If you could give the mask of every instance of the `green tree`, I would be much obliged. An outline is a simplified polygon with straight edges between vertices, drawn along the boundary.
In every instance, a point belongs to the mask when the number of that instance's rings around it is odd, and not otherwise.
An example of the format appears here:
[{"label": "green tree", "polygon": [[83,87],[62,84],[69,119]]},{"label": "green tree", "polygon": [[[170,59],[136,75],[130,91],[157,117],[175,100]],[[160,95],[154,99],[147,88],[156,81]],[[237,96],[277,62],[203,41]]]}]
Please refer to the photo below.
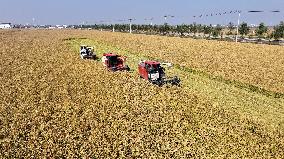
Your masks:
[{"label": "green tree", "polygon": [[250,30],[250,29],[247,23],[243,22],[240,26],[239,31],[242,36],[243,38],[243,36],[248,34]]},{"label": "green tree", "polygon": [[168,35],[171,29],[171,28],[166,22],[164,25],[160,26],[159,30],[162,35]]},{"label": "green tree", "polygon": [[204,31],[203,26],[200,24],[198,24],[197,27],[197,32],[199,33],[203,33]]},{"label": "green tree", "polygon": [[208,34],[208,36],[209,38],[213,30],[213,28],[211,24],[209,26],[205,25],[204,28],[204,34]]},{"label": "green tree", "polygon": [[221,35],[221,33],[223,29],[223,28],[220,24],[216,24],[218,25],[213,29],[213,36],[215,37],[219,37],[217,36]]},{"label": "green tree", "polygon": [[181,24],[183,25],[177,25],[176,27],[176,31],[182,36],[184,36],[184,34],[189,32],[189,26],[185,24]]},{"label": "green tree", "polygon": [[263,37],[263,35],[267,33],[268,29],[267,25],[266,27],[264,23],[260,23],[260,24],[257,29],[256,32],[256,33],[259,38]]},{"label": "green tree", "polygon": [[195,34],[193,35],[195,36],[198,31],[197,25],[198,24],[194,23],[190,25],[190,32]]},{"label": "green tree", "polygon": [[230,35],[234,34],[232,33],[235,28],[234,24],[233,24],[231,21],[228,25],[229,32],[226,34]]},{"label": "green tree", "polygon": [[284,38],[284,23],[282,20],[279,25],[275,26],[274,29],[272,36],[277,40],[281,38]]}]

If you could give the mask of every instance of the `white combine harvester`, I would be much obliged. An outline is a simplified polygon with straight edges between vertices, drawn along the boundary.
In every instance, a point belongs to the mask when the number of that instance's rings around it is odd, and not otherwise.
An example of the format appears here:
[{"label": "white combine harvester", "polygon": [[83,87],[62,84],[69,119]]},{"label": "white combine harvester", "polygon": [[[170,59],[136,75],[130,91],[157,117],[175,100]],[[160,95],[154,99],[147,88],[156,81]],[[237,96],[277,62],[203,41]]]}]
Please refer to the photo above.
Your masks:
[{"label": "white combine harvester", "polygon": [[94,52],[94,48],[86,45],[81,45],[80,48],[80,55],[81,59],[94,59],[95,61],[96,57],[96,54]]}]

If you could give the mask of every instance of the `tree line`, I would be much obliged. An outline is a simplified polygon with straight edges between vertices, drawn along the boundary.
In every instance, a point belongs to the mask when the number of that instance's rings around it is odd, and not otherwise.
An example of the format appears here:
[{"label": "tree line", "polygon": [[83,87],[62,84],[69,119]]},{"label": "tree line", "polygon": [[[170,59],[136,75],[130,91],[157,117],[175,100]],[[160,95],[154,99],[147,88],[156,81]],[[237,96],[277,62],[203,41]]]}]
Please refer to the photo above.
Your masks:
[{"label": "tree line", "polygon": [[[210,25],[204,25],[195,23],[191,24],[171,25],[166,23],[162,25],[158,25],[132,24],[131,26],[132,32],[137,33],[151,34],[170,35],[178,36],[183,37],[190,35],[196,37],[197,35],[206,38],[222,38],[226,35],[228,36],[232,36],[236,35],[237,26],[230,22],[227,26],[215,25],[216,26]],[[254,29],[253,34],[259,38],[263,38],[276,39],[284,38],[284,21],[277,25],[273,27],[272,31],[269,31],[269,27],[262,23],[261,23]],[[129,32],[130,28],[130,24],[96,24],[94,25],[82,25],[72,26],[75,28],[86,28],[102,30],[106,30],[122,32]],[[248,35],[252,29],[247,23],[244,22],[239,25],[238,31],[242,38]]]}]

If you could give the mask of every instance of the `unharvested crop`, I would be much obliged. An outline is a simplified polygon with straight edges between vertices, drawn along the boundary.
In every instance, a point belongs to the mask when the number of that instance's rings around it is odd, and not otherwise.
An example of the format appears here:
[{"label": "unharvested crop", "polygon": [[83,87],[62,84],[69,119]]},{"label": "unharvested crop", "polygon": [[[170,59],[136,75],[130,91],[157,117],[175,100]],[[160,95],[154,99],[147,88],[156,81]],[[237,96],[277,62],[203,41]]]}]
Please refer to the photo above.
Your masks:
[{"label": "unharvested crop", "polygon": [[156,87],[139,78],[136,74],[124,72],[120,73],[107,72],[100,62],[80,60],[78,53],[68,47],[64,39],[86,36],[85,32],[73,31],[51,31],[36,30],[32,31],[10,31],[0,32],[0,80],[1,84],[0,91],[0,158],[36,157],[67,158],[83,157],[104,158],[126,157],[157,158],[189,157],[200,158],[240,158],[244,157],[251,158],[267,158],[271,157],[280,158],[284,156],[284,138],[283,133],[279,128],[269,129],[259,121],[234,111],[225,110],[196,92],[182,87]]}]

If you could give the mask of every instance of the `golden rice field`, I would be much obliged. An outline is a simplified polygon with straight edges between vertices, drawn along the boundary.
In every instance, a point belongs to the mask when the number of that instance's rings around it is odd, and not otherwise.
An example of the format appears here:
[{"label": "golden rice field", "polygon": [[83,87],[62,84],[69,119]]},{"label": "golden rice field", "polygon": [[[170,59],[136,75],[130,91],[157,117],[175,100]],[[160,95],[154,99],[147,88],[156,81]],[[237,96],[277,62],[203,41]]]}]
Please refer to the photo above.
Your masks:
[{"label": "golden rice field", "polygon": [[[60,30],[61,31],[33,30],[12,31],[0,31],[0,158],[145,158],[284,158],[283,109],[282,100],[254,93],[196,75],[187,76],[187,72],[178,71],[184,84],[180,87],[157,87],[139,78],[136,72],[108,72],[100,62],[81,60],[78,51],[66,39],[87,38],[95,40],[100,55],[103,50],[112,50],[116,47],[121,54],[124,48],[138,58],[137,52],[144,56],[152,56],[169,61],[198,69],[227,78],[249,83],[274,91],[283,92],[283,74],[280,73],[283,48],[267,46],[255,46],[258,53],[253,51],[253,45],[239,44],[235,47],[230,43],[199,41],[185,39],[138,35],[131,36],[127,34],[90,31]],[[219,87],[230,97],[235,97],[246,102],[260,103],[259,105],[247,104],[254,108],[258,106],[267,118],[263,118],[254,111],[239,110],[245,108],[244,104],[238,102],[239,108],[231,108],[220,91]],[[192,89],[189,80],[195,83],[196,88],[203,85],[202,89],[216,89],[224,99],[220,101],[214,94],[204,94],[205,90]],[[261,65],[267,54],[267,65]],[[235,91],[242,95],[243,99],[234,95]],[[273,120],[278,124],[272,125],[266,124]],[[235,50],[246,50],[237,55]],[[276,115],[268,110],[279,110]],[[232,50],[221,51],[222,47]],[[266,78],[256,80],[261,77]]]},{"label": "golden rice field", "polygon": [[186,39],[173,37],[171,38],[158,36],[138,35],[133,36],[133,35],[123,33],[95,32],[88,37],[94,37],[98,40],[107,43],[139,53],[143,52],[145,54],[149,56],[154,56],[159,59],[167,60],[176,64],[187,67],[206,72],[216,76],[220,76],[226,79],[239,81],[243,83],[251,84],[260,88],[271,91],[280,93],[284,93],[284,50],[283,46],[256,45],[254,44],[237,44],[229,42],[222,42],[203,40]]}]

